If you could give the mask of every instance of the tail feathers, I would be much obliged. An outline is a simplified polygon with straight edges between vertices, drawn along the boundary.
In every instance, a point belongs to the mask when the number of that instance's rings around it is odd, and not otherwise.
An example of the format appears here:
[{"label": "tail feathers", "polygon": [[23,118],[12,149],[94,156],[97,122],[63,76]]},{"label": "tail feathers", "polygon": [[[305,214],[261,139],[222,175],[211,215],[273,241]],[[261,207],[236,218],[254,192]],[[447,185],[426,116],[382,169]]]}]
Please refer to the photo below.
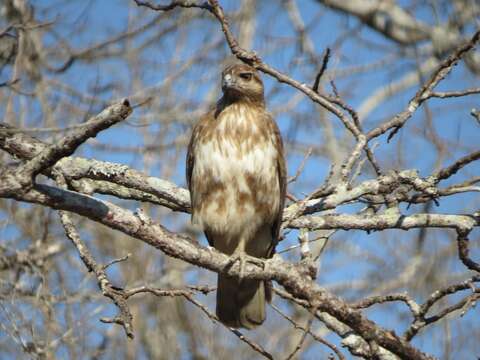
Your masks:
[{"label": "tail feathers", "polygon": [[222,323],[228,326],[236,328],[241,327],[251,329],[263,323],[266,317],[265,310],[265,285],[263,281],[244,279],[240,280],[221,274],[218,275],[217,302],[216,313]]}]

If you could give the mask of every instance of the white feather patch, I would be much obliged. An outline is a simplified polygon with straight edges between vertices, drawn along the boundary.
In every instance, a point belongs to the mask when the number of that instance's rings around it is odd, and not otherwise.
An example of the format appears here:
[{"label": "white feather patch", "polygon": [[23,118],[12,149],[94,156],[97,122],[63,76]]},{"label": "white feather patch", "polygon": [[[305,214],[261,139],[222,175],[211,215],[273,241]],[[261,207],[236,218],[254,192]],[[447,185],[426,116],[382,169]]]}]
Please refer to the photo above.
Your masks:
[{"label": "white feather patch", "polygon": [[[256,193],[255,197],[258,202],[267,203],[274,213],[278,212],[279,200],[279,184],[277,172],[277,162],[278,154],[273,133],[267,140],[253,142],[252,140],[259,131],[256,121],[252,121],[256,114],[247,107],[239,105],[239,108],[229,111],[217,118],[218,123],[215,129],[217,133],[207,142],[199,142],[195,148],[195,163],[192,175],[192,182],[205,181],[205,174],[210,174],[214,181],[227,185],[224,189],[215,194],[210,194],[211,201],[203,206],[201,212],[195,213],[194,221],[203,227],[207,227],[223,233],[228,241],[238,241],[238,237],[249,238],[267,221],[272,221],[263,218],[256,211],[254,204],[247,202],[247,206],[239,206],[237,196],[239,192],[250,194],[252,190],[247,183],[246,174],[252,175],[263,182],[271,185],[266,193]],[[239,146],[222,137],[225,132],[235,126],[244,129],[248,128],[247,137]],[[224,199],[227,205],[222,212],[218,211],[220,199]]]}]

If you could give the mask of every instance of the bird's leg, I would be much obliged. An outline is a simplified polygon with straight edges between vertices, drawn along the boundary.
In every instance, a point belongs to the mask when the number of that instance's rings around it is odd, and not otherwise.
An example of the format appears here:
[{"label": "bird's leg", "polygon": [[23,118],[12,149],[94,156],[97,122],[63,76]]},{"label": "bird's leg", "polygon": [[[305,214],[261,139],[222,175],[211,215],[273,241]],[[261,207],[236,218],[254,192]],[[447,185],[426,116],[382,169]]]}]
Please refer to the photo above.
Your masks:
[{"label": "bird's leg", "polygon": [[238,261],[240,266],[239,278],[240,282],[243,279],[244,275],[246,260],[247,255],[243,253],[237,252],[239,253],[233,253],[230,258],[227,264],[227,267],[230,267]]},{"label": "bird's leg", "polygon": [[234,264],[235,262],[239,261],[240,269],[239,276],[239,280],[242,281],[244,276],[245,266],[246,262],[246,258],[247,256],[245,250],[245,243],[246,243],[243,237],[242,237],[239,242],[232,255],[229,261],[230,266]]},{"label": "bird's leg", "polygon": [[244,277],[246,263],[249,262],[257,265],[263,268],[265,267],[265,263],[263,259],[258,259],[254,257],[248,255],[245,250],[245,246],[246,242],[242,239],[241,239],[238,244],[230,258],[228,265],[231,266],[238,261],[240,266],[239,278],[240,282]]}]

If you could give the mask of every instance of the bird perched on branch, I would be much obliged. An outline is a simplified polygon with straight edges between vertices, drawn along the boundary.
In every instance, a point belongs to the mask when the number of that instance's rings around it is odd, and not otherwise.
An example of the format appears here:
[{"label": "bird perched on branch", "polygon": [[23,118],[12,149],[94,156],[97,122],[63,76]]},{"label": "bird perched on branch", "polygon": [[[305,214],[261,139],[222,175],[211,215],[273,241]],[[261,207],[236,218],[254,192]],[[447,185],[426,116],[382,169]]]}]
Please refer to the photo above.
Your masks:
[{"label": "bird perched on branch", "polygon": [[277,125],[265,107],[263,83],[257,71],[250,66],[240,62],[226,67],[222,73],[222,87],[223,95],[214,109],[200,119],[194,128],[188,149],[186,172],[192,207],[192,222],[201,226],[210,245],[240,262],[240,277],[230,277],[224,274],[218,274],[216,314],[222,322],[230,327],[242,327],[250,329],[263,323],[265,319],[265,301],[271,299],[270,287],[262,281],[242,278],[247,257],[268,258],[272,256],[278,240],[286,189],[286,169],[282,139]]}]

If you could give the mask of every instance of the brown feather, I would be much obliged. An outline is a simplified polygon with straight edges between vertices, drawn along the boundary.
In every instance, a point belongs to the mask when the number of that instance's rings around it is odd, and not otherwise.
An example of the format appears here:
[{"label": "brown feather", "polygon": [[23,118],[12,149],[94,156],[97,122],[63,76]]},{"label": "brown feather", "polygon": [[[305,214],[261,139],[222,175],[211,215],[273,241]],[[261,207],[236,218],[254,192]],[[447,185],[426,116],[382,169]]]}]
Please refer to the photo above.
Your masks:
[{"label": "brown feather", "polygon": [[[286,192],[286,169],[282,139],[277,125],[265,108],[263,93],[263,84],[257,72],[246,64],[236,64],[225,69],[222,75],[222,88],[224,95],[217,104],[216,108],[201,118],[194,128],[187,152],[186,176],[191,198],[192,221],[202,226],[210,245],[229,255],[240,252],[252,256],[263,258],[271,257],[278,241]],[[270,286],[260,281],[245,281],[219,274],[219,284],[217,292],[217,316],[228,326],[251,328],[260,325],[265,320],[265,298],[269,298]]]}]

